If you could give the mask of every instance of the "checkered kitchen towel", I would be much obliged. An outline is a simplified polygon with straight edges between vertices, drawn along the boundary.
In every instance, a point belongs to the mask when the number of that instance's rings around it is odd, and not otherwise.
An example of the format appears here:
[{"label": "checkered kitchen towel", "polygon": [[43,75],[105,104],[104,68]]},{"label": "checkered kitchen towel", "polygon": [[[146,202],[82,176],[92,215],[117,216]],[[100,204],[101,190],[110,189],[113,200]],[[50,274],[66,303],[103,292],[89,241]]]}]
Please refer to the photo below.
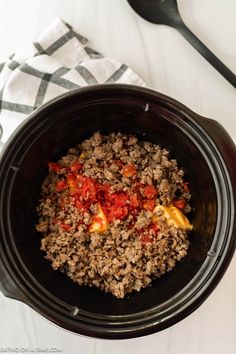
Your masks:
[{"label": "checkered kitchen towel", "polygon": [[87,39],[75,32],[72,27],[64,22],[60,19],[56,18],[49,28],[42,34],[38,40],[10,57],[7,62],[0,64],[0,123],[3,129],[3,135],[1,140],[5,142],[14,130],[32,111],[43,103],[56,96],[67,91],[92,84],[109,83],[113,83],[117,82],[145,86],[144,82],[130,68],[114,59],[103,56],[87,46]]}]

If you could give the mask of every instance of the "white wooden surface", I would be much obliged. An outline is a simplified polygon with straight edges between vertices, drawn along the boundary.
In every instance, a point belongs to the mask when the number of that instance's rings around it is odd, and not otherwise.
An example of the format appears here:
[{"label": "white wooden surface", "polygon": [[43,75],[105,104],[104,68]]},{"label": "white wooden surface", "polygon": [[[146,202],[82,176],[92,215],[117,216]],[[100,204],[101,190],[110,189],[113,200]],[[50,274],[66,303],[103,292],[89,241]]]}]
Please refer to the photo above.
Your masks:
[{"label": "white wooden surface", "polygon": [[[0,23],[0,61],[20,47],[24,42],[35,39],[40,32],[46,27],[55,16],[59,16],[88,38],[92,47],[109,56],[113,56],[131,66],[146,82],[150,87],[175,98],[202,115],[218,120],[228,131],[236,143],[236,90],[223,78],[173,29],[148,23],[137,16],[131,9],[125,0],[1,0]],[[170,354],[236,354],[236,255],[220,284],[202,306],[194,313],[176,325],[162,332],[142,338],[121,341],[95,340],[71,334],[56,327],[45,320],[25,305],[0,296],[0,351],[6,348],[60,348],[67,354],[116,354],[120,353],[133,354],[153,353]],[[236,73],[236,0],[178,0],[180,11],[186,23],[229,68]]]}]

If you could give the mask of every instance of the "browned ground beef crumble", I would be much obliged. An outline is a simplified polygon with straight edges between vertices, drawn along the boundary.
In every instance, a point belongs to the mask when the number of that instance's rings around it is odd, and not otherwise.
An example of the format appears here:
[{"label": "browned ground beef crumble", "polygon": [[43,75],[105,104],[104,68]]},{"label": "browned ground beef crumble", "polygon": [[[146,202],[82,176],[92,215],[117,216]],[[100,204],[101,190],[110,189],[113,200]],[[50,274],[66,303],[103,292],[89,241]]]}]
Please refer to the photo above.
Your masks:
[{"label": "browned ground beef crumble", "polygon": [[[91,138],[84,141],[76,147],[69,150],[57,163],[49,163],[49,173],[42,186],[42,196],[37,210],[39,217],[39,222],[36,229],[43,234],[41,242],[41,250],[46,253],[45,258],[51,262],[52,267],[66,273],[72,280],[80,285],[95,286],[120,298],[133,291],[138,291],[147,286],[156,278],[173,269],[177,261],[181,260],[186,254],[189,246],[188,235],[188,230],[167,222],[166,218],[159,212],[158,220],[153,218],[154,213],[153,208],[157,205],[167,206],[172,205],[178,206],[185,215],[190,211],[189,201],[190,195],[188,185],[183,178],[184,174],[182,169],[177,166],[176,160],[170,158],[167,150],[149,142],[139,141],[135,136],[118,133],[104,136],[97,132]],[[116,197],[122,197],[121,207],[117,209],[106,207],[105,195],[117,202]],[[87,182],[93,186],[82,196],[78,196],[77,188],[84,188]],[[99,197],[95,194],[91,197],[91,191],[96,182],[99,187]],[[92,225],[98,221],[104,228],[93,230]],[[149,195],[145,193],[155,187],[156,193]],[[105,215],[106,225],[100,223],[104,221],[98,217],[100,211],[100,217]],[[101,200],[100,210],[98,200]]]}]

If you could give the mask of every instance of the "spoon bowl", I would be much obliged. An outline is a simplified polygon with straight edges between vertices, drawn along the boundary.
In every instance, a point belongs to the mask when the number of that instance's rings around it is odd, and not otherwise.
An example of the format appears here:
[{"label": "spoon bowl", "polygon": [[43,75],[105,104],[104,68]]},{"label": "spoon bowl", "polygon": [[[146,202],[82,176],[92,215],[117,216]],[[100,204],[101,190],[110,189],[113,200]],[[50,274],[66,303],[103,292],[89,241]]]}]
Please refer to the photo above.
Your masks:
[{"label": "spoon bowl", "polygon": [[182,21],[179,13],[177,4],[176,0],[145,0],[147,1],[139,0],[128,0],[129,3],[134,10],[142,17],[146,20],[152,23],[156,24],[167,25],[176,28]]}]

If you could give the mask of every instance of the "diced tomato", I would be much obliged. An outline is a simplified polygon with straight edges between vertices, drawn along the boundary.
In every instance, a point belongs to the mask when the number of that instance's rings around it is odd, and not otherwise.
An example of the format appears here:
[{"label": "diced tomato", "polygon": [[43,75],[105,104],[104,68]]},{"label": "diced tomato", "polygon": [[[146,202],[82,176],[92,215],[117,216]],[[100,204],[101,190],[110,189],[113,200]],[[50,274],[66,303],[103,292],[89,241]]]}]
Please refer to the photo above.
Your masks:
[{"label": "diced tomato", "polygon": [[128,194],[124,192],[116,192],[118,193],[114,193],[110,195],[110,199],[111,199],[115,206],[119,207],[120,206],[125,206],[127,204],[128,198]]},{"label": "diced tomato", "polygon": [[82,185],[81,192],[81,196],[84,200],[88,200],[88,201],[92,202],[96,201],[96,186],[94,181],[93,183],[93,180],[89,178],[85,178],[83,183]]},{"label": "diced tomato", "polygon": [[49,170],[54,172],[58,172],[62,170],[62,169],[65,167],[58,164],[59,163],[49,162],[48,165]]},{"label": "diced tomato", "polygon": [[96,198],[99,203],[100,201],[100,204],[105,204],[103,203],[107,200],[110,190],[110,186],[108,185],[103,185],[99,183],[97,183],[96,186]]},{"label": "diced tomato", "polygon": [[107,200],[107,197],[108,193],[102,190],[98,190],[100,191],[96,191],[96,197],[98,201],[98,202],[103,203]]},{"label": "diced tomato", "polygon": [[63,223],[61,223],[60,226],[64,231],[69,231],[71,228],[71,226],[67,224]]},{"label": "diced tomato", "polygon": [[71,187],[70,190],[70,195],[73,196],[79,195],[79,189],[76,187]]},{"label": "diced tomato", "polygon": [[81,175],[78,174],[76,177],[74,174],[70,174],[67,178],[69,187],[70,189],[70,195],[74,196],[78,196],[82,198],[82,199],[91,203],[96,201],[97,200],[96,195],[96,181],[91,178]]},{"label": "diced tomato", "polygon": [[55,218],[52,219],[52,224],[54,224],[54,225],[58,223],[59,223],[59,219]]},{"label": "diced tomato", "polygon": [[137,229],[135,228],[136,233],[140,234],[139,235],[143,234],[145,230],[144,229],[144,228]]},{"label": "diced tomato", "polygon": [[110,194],[109,193],[104,195],[104,198],[102,202],[102,207],[107,218],[109,222],[111,222],[115,219],[123,219],[127,216],[128,212],[128,206],[127,201],[128,203],[129,198],[128,194],[124,192],[118,192]]},{"label": "diced tomato", "polygon": [[122,171],[122,175],[125,177],[129,178],[130,177],[134,177],[136,174],[136,167],[134,165],[130,164],[126,165],[125,165]]},{"label": "diced tomato", "polygon": [[156,197],[157,195],[157,189],[152,185],[146,185],[144,188],[144,194],[147,199],[152,199]]},{"label": "diced tomato", "polygon": [[156,203],[155,199],[150,199],[152,200],[149,200],[143,204],[143,207],[145,210],[152,211],[154,210]]},{"label": "diced tomato", "polygon": [[106,215],[108,215],[109,211],[110,210],[112,206],[112,202],[110,200],[102,199],[98,198],[100,199],[98,199],[100,204]]},{"label": "diced tomato", "polygon": [[77,208],[80,210],[84,212],[88,211],[87,207],[81,202],[82,201],[77,200],[75,202],[76,209]]},{"label": "diced tomato", "polygon": [[56,192],[60,192],[67,188],[67,185],[65,181],[63,180],[62,180],[58,182],[57,183],[55,187]]},{"label": "diced tomato", "polygon": [[134,209],[139,208],[141,203],[139,198],[137,194],[138,193],[135,193],[131,195],[129,199],[130,201],[130,208]]},{"label": "diced tomato", "polygon": [[68,174],[67,176],[67,180],[69,187],[75,187],[76,185],[76,176],[73,174]]},{"label": "diced tomato", "polygon": [[69,187],[70,192],[70,196],[71,194],[72,196],[77,194],[78,192],[78,188],[76,178],[74,175],[70,174],[67,177],[67,183]]},{"label": "diced tomato", "polygon": [[110,209],[105,209],[104,211],[109,222],[113,222],[116,219],[122,220],[123,219],[128,215],[128,208],[126,207],[124,207],[112,205]]},{"label": "diced tomato", "polygon": [[103,205],[103,209],[107,219],[108,223],[109,223],[113,222],[116,218],[114,214],[114,207],[107,208],[105,205]]},{"label": "diced tomato", "polygon": [[122,169],[124,165],[124,163],[120,160],[114,160],[111,162],[115,164],[121,169]]},{"label": "diced tomato", "polygon": [[140,234],[141,240],[142,245],[146,245],[144,244],[149,243],[153,242],[153,238],[151,237],[149,233],[151,230],[155,232],[156,234],[159,230],[159,228],[157,223],[151,223],[146,229],[146,230],[143,228],[135,231],[139,234]]},{"label": "diced tomato", "polygon": [[77,228],[79,228],[79,226],[83,224],[83,221],[81,220],[77,222]]},{"label": "diced tomato", "polygon": [[97,192],[104,191],[102,192],[109,193],[110,191],[110,186],[107,184],[103,184],[97,183],[96,186]]},{"label": "diced tomato", "polygon": [[114,215],[116,218],[121,220],[125,218],[128,214],[128,208],[126,207],[119,207],[115,210]]},{"label": "diced tomato", "polygon": [[184,191],[188,193],[190,191],[189,187],[189,183],[188,182],[184,182],[183,185],[183,187]]},{"label": "diced tomato", "polygon": [[70,167],[70,169],[72,172],[76,172],[80,171],[83,166],[83,164],[79,162],[77,162],[73,163]]},{"label": "diced tomato", "polygon": [[179,209],[184,209],[186,205],[186,201],[182,199],[180,200],[175,200],[173,203],[173,205]]},{"label": "diced tomato", "polygon": [[152,243],[153,241],[149,234],[147,233],[143,234],[141,237],[141,241],[142,245],[146,245],[148,243]]},{"label": "diced tomato", "polygon": [[159,230],[158,224],[156,223],[151,223],[153,224],[149,225],[149,229],[155,231],[153,232],[158,232]]}]

